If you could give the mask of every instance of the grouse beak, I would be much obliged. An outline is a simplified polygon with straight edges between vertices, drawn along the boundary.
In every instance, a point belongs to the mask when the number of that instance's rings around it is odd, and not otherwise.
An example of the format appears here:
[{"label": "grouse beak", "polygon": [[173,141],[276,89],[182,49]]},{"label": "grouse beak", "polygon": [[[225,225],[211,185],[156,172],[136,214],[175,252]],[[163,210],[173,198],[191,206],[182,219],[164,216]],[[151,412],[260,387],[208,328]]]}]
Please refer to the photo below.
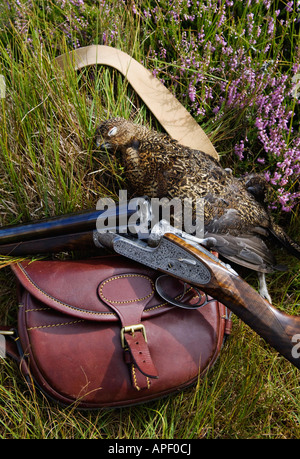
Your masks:
[{"label": "grouse beak", "polygon": [[102,149],[107,149],[111,148],[111,144],[109,142],[105,142],[101,141],[103,140],[100,136],[96,138],[96,144],[97,148]]}]

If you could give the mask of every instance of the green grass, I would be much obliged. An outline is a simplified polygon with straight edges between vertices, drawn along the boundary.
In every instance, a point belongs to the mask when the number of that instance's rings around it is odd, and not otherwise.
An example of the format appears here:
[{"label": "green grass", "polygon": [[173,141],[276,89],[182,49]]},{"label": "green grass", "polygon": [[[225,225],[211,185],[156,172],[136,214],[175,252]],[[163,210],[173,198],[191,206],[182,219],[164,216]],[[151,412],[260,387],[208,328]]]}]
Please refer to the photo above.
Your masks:
[{"label": "green grass", "polygon": [[[118,159],[95,150],[93,138],[99,120],[114,116],[131,117],[138,122],[161,129],[156,120],[118,73],[108,68],[91,69],[76,73],[60,74],[54,64],[54,57],[72,48],[70,43],[59,27],[62,22],[61,11],[57,10],[54,17],[46,16],[39,7],[39,1],[32,1],[33,9],[23,2],[28,10],[25,35],[9,19],[2,21],[0,31],[0,74],[4,75],[7,84],[6,99],[0,99],[0,212],[2,225],[11,224],[93,207],[100,197],[109,195],[116,197],[119,189],[126,189],[126,178]],[[300,438],[300,395],[298,371],[276,353],[235,316],[232,335],[226,343],[214,368],[193,387],[177,394],[136,407],[89,412],[56,406],[37,391],[29,390],[19,373],[18,365],[8,360],[0,360],[0,438],[53,438],[150,439]],[[165,25],[171,52],[175,52],[176,40],[182,39],[182,31],[173,23],[167,23],[160,17],[159,28],[145,29],[149,22],[134,19],[129,10],[119,7],[115,12],[100,16],[91,13],[89,27],[95,35],[83,44],[99,43],[102,32],[115,21],[121,32],[113,44],[150,65],[154,62],[170,83],[173,68],[161,59],[159,64],[150,57],[149,46],[154,46],[156,40],[163,39],[161,26]],[[291,264],[290,272],[268,276],[270,291],[275,306],[294,314],[299,312],[300,278],[298,261],[279,250],[279,261]],[[245,125],[244,113],[230,109],[215,126],[207,117],[199,120],[222,152],[228,152],[241,129],[245,128],[250,139],[251,123]],[[7,264],[10,260],[3,257],[0,261],[0,323],[16,323],[16,296],[14,278]],[[296,209],[283,220],[291,236],[299,237],[299,217]],[[273,44],[273,52],[279,56],[287,45],[286,36],[279,35]],[[244,166],[225,155],[226,164],[239,171]],[[186,92],[186,74],[179,81],[176,91],[180,93]],[[296,49],[291,45],[291,57],[282,66],[290,67],[296,57]],[[239,35],[245,25],[246,14],[241,10],[238,27]],[[206,68],[208,77],[215,91],[217,77]],[[245,170],[255,169],[255,162],[249,158],[244,165]],[[235,39],[231,36],[231,45],[239,48],[244,38]],[[207,41],[214,36],[215,21],[207,32]],[[251,275],[246,278],[253,286],[257,287],[257,278]],[[82,38],[70,25],[74,39]],[[8,18],[10,13],[3,7],[2,18]],[[43,41],[34,31],[43,30]],[[227,30],[235,26],[231,22],[226,24]],[[199,101],[205,86],[198,93]]]},{"label": "green grass", "polygon": [[195,386],[177,394],[139,406],[112,410],[102,410],[87,412],[69,408],[61,408],[48,401],[38,392],[29,390],[18,375],[17,365],[6,360],[1,363],[0,391],[1,401],[0,414],[1,438],[27,438],[42,439],[46,438],[67,439],[93,438],[112,439],[174,439],[287,438],[298,438],[300,433],[299,422],[299,390],[297,370],[293,369],[288,363],[279,358],[255,335],[244,325],[235,321],[233,336],[225,345],[219,360],[209,374]]}]

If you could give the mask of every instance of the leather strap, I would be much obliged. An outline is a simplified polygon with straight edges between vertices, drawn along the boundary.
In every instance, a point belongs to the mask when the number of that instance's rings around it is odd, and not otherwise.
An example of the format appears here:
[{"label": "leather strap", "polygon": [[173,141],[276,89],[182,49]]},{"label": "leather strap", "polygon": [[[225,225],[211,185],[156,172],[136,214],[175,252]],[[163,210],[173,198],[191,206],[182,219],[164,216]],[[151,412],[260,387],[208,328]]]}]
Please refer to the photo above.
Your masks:
[{"label": "leather strap", "polygon": [[180,143],[191,148],[200,150],[218,159],[218,154],[208,137],[192,116],[165,86],[157,79],[141,64],[124,52],[115,48],[103,45],[92,45],[86,47],[78,48],[56,58],[56,62],[60,67],[64,71],[73,67],[77,70],[87,66],[98,64],[106,65],[114,68],[124,75],[130,84],[139,96],[144,102],[169,135],[175,139]]},{"label": "leather strap", "polygon": [[147,388],[151,388],[149,378],[158,378],[158,372],[152,360],[149,347],[147,341],[146,329],[142,323],[142,314],[144,309],[155,293],[154,285],[151,279],[144,275],[136,274],[123,274],[108,278],[99,285],[98,292],[100,298],[117,313],[121,321],[122,326],[120,338],[125,354],[125,362],[131,365],[131,372],[134,387],[138,390]]}]

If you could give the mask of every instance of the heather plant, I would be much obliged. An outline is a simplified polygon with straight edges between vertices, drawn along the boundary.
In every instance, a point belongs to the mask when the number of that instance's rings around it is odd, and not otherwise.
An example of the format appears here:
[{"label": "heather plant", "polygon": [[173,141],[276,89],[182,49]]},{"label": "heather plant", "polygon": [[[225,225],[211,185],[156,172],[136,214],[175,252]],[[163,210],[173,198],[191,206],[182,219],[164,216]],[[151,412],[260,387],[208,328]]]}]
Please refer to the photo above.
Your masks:
[{"label": "heather plant", "polygon": [[207,126],[227,164],[234,163],[237,171],[242,174],[250,169],[264,173],[267,179],[277,191],[277,197],[272,207],[289,212],[295,205],[299,196],[299,112],[299,95],[296,91],[297,77],[300,67],[299,26],[299,3],[289,2],[284,5],[277,2],[210,1],[206,2],[176,2],[177,8],[172,1],[166,13],[157,7],[141,11],[145,21],[156,24],[156,41],[152,34],[148,59],[154,66],[154,74],[170,85],[176,94],[189,109],[200,124]]}]

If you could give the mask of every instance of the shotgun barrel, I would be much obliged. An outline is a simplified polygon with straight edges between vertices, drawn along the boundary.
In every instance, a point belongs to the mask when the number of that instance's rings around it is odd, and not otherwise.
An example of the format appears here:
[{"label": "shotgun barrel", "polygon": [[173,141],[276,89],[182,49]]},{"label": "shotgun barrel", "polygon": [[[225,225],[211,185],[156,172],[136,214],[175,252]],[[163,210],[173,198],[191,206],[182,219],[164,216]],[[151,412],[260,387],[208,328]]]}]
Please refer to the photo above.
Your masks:
[{"label": "shotgun barrel", "polygon": [[[93,209],[40,220],[17,225],[7,226],[0,228],[0,254],[5,254],[9,253],[15,243],[16,248],[14,254],[17,254],[17,245],[20,256],[26,254],[26,244],[23,244],[24,252],[21,253],[21,246],[25,241],[37,241],[41,239],[48,239],[49,244],[51,238],[67,235],[76,234],[76,239],[85,239],[79,237],[80,233],[86,233],[91,232],[97,228],[101,224],[108,230],[114,231],[125,223],[126,231],[128,230],[129,220],[139,209],[141,205],[150,212],[150,205],[147,198],[137,198],[127,203],[109,206],[103,210]],[[112,227],[105,225],[105,221],[113,221]],[[34,243],[27,245],[28,249],[34,250]],[[55,245],[54,239],[51,243],[52,247],[50,251],[54,249]],[[38,253],[32,251],[27,254]],[[132,226],[137,222],[133,221]],[[61,237],[61,242],[63,241],[63,237]],[[65,238],[66,241],[71,238]],[[60,240],[57,240],[58,245]]]},{"label": "shotgun barrel", "polygon": [[59,234],[55,236],[40,238],[39,239],[27,240],[16,242],[0,245],[0,255],[15,257],[30,256],[41,254],[45,254],[65,252],[79,250],[94,250],[96,249],[93,238],[93,230],[76,233]]}]

